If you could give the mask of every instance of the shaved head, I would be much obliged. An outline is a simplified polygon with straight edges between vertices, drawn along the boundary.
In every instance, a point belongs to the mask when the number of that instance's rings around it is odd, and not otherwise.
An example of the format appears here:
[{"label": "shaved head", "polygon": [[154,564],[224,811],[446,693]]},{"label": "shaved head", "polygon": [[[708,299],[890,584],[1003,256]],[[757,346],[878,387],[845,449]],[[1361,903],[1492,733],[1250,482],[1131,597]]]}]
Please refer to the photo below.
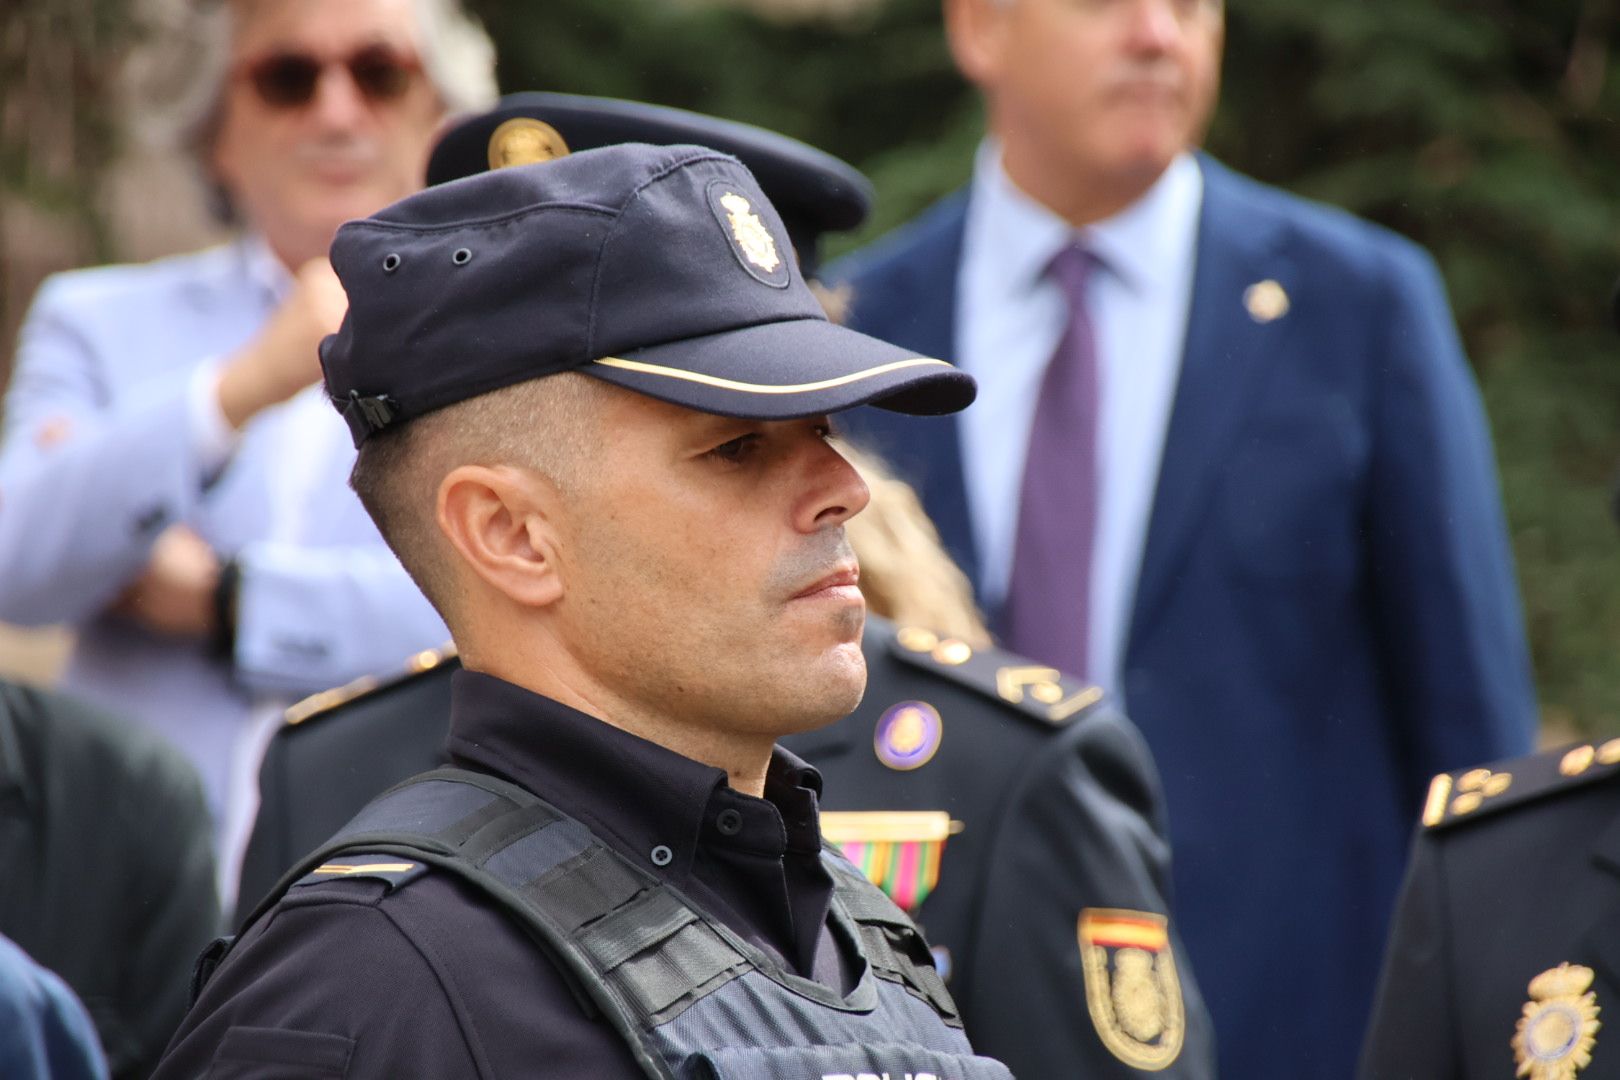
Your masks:
[{"label": "shaved head", "polygon": [[578,492],[585,465],[603,439],[599,421],[602,401],[615,389],[586,375],[569,372],[532,380],[458,402],[395,429],[376,433],[367,440],[358,455],[349,481],[388,544],[446,623],[454,626],[453,616],[459,595],[451,547],[436,523],[436,498],[440,481],[458,465],[515,466],[538,473],[566,498]]}]

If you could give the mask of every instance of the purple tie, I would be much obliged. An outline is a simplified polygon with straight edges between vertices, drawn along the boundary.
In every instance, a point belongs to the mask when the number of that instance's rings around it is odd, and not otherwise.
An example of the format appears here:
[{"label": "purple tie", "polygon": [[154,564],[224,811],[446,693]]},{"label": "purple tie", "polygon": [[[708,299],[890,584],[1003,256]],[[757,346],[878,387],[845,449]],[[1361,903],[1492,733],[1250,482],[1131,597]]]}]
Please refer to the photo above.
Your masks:
[{"label": "purple tie", "polygon": [[1060,286],[1068,302],[1069,317],[1043,378],[1033,422],[1022,484],[1012,573],[1003,616],[1005,644],[1010,649],[1077,675],[1087,675],[1091,569],[1097,521],[1097,475],[1098,377],[1094,331],[1087,309],[1085,290],[1095,259],[1083,248],[1073,244],[1055,254],[1046,273]]}]

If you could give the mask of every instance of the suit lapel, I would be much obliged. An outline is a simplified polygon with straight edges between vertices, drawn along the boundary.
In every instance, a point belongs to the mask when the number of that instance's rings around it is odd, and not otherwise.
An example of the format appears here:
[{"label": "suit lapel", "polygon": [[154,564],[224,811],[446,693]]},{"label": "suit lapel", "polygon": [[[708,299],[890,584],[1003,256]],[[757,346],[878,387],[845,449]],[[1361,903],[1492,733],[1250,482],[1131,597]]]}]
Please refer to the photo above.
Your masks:
[{"label": "suit lapel", "polygon": [[1208,504],[1225,451],[1238,434],[1269,368],[1287,352],[1285,345],[1300,317],[1297,313],[1266,321],[1251,316],[1245,296],[1259,282],[1276,281],[1288,296],[1296,294],[1294,271],[1282,252],[1275,214],[1238,178],[1208,158],[1200,156],[1204,190],[1186,342],[1155,495],[1133,609],[1129,641],[1136,641],[1168,594]]}]

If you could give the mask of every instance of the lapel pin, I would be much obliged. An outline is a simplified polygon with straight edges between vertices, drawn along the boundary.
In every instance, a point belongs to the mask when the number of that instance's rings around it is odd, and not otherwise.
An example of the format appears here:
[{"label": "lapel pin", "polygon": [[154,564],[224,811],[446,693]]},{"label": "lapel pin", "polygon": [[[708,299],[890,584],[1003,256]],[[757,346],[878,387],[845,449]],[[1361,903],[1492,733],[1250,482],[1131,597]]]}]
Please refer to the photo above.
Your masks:
[{"label": "lapel pin", "polygon": [[1258,323],[1265,324],[1280,318],[1288,312],[1290,303],[1287,293],[1275,279],[1267,279],[1251,285],[1245,290],[1243,299],[1245,307],[1252,318]]}]

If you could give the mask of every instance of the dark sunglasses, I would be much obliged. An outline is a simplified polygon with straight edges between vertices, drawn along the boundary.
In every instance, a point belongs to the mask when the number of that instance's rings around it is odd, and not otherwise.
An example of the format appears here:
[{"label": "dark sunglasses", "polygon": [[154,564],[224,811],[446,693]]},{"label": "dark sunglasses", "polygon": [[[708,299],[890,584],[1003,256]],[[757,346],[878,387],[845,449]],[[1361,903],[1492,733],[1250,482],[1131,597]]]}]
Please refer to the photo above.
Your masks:
[{"label": "dark sunglasses", "polygon": [[362,47],[345,58],[329,60],[298,52],[277,52],[243,64],[239,69],[239,75],[246,78],[266,105],[274,108],[291,109],[306,106],[313,99],[321,74],[329,64],[340,64],[346,68],[355,86],[367,101],[374,104],[397,100],[409,90],[420,69],[419,62],[381,44]]}]

